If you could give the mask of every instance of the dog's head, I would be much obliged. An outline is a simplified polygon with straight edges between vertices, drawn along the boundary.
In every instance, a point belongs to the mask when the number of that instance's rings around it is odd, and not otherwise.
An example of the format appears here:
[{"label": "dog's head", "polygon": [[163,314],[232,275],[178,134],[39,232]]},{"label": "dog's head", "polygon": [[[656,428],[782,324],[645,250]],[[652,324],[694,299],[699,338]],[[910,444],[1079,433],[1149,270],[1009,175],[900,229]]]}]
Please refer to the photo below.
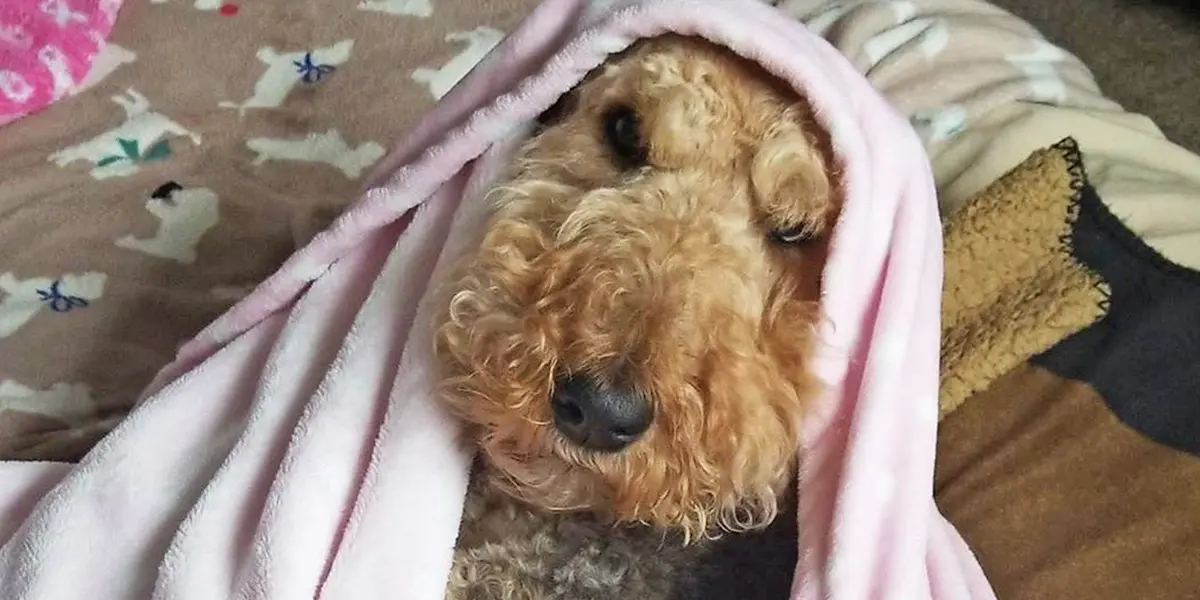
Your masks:
[{"label": "dog's head", "polygon": [[547,509],[603,511],[618,519],[677,528],[694,535],[716,526],[733,531],[767,524],[775,515],[777,494],[791,477],[805,403],[816,388],[809,367],[824,242],[837,210],[826,141],[800,98],[754,65],[696,39],[665,36],[640,43],[596,71],[546,115],[544,126],[524,145],[508,179],[492,192],[493,211],[481,241],[452,282],[436,341],[449,407],[467,424],[501,487]]}]

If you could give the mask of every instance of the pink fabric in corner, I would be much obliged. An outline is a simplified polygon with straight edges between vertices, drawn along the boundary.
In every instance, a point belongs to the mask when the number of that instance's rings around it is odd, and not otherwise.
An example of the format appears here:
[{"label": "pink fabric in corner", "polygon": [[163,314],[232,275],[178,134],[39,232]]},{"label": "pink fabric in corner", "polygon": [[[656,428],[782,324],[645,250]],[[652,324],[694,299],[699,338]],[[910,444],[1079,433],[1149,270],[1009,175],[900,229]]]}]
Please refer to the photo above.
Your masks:
[{"label": "pink fabric in corner", "polygon": [[800,553],[791,600],[995,600],[971,551],[933,505],[932,480],[936,428],[941,282],[941,230],[930,168],[913,130],[845,59],[823,40],[767,5],[750,0],[547,0],[398,146],[361,200],[244,300],[182,348],[177,361],[162,372],[141,406],[76,467],[46,466],[46,473],[0,462],[0,501],[0,514],[23,521],[0,529],[0,595],[8,600],[54,600],[81,597],[97,600],[283,598],[442,600],[462,507],[470,457],[457,442],[458,428],[436,402],[431,340],[432,295],[448,262],[474,241],[486,210],[484,196],[534,118],[605,58],[643,37],[673,32],[703,36],[760,63],[808,98],[832,136],[847,195],[825,272],[823,345],[815,366],[828,387],[799,444]]},{"label": "pink fabric in corner", "polygon": [[74,92],[89,71],[95,57],[102,48],[110,33],[123,0],[3,0],[0,4],[0,126],[37,111]]}]

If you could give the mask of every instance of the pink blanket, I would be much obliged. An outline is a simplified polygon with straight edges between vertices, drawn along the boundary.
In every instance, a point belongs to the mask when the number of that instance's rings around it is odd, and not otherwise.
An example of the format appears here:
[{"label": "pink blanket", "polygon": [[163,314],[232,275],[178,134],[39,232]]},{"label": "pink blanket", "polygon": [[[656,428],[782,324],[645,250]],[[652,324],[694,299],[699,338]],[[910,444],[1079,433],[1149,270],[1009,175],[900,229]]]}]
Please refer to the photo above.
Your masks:
[{"label": "pink blanket", "polygon": [[792,597],[797,600],[992,599],[994,595],[970,551],[937,510],[931,496],[937,405],[941,261],[940,228],[931,173],[914,131],[830,45],[765,4],[748,0],[547,0],[385,159],[362,199],[245,299],[182,348],[176,362],[164,370],[137,410],[78,465],[0,463],[0,596],[8,600],[301,598],[438,600],[443,593],[465,492],[469,458],[454,441],[458,430],[434,400],[428,291],[486,213],[482,196],[536,116],[607,57],[640,38],[670,32],[704,36],[758,62],[805,94],[832,135],[847,197],[825,273],[823,348],[816,369],[829,387],[807,429],[800,449],[800,557]]},{"label": "pink blanket", "polygon": [[123,0],[4,0],[0,5],[0,126],[38,110],[76,91],[84,83],[96,56],[104,46]]}]

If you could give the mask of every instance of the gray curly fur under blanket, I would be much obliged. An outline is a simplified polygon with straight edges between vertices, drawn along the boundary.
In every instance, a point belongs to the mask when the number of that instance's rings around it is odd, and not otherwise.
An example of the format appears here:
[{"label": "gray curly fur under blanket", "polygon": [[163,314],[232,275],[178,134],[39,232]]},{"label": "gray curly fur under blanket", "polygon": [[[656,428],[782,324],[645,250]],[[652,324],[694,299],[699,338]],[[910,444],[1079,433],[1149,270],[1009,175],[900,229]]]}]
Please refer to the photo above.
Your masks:
[{"label": "gray curly fur under blanket", "polygon": [[469,490],[455,564],[448,588],[447,600],[685,600],[774,599],[787,597],[797,559],[795,498],[791,495],[781,499],[780,516],[765,530],[700,541],[686,546],[676,535],[642,526],[616,525],[589,515],[535,511],[485,483],[482,471],[477,467]]}]

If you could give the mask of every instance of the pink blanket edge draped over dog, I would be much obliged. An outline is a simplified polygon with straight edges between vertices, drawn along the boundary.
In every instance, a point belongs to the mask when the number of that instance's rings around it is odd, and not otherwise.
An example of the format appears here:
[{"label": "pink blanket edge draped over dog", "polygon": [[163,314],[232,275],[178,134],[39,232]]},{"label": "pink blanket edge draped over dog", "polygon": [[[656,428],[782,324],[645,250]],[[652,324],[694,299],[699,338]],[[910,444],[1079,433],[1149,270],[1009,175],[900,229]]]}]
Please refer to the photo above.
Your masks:
[{"label": "pink blanket edge draped over dog", "polygon": [[362,199],[251,294],[192,340],[149,389],[143,403],[78,465],[0,463],[0,596],[7,600],[300,598],[440,600],[452,557],[470,457],[456,441],[457,429],[433,398],[429,291],[448,258],[458,254],[485,213],[482,197],[533,119],[604,59],[638,39],[666,32],[700,35],[756,61],[804,94],[833,138],[847,198],[824,275],[822,346],[815,369],[829,387],[808,425],[800,453],[800,556],[792,596],[793,600],[993,599],[993,593],[970,550],[933,505],[932,482],[937,416],[941,240],[932,176],[918,139],[907,124],[830,45],[767,5],[749,0],[548,0],[539,7],[383,161]]}]

